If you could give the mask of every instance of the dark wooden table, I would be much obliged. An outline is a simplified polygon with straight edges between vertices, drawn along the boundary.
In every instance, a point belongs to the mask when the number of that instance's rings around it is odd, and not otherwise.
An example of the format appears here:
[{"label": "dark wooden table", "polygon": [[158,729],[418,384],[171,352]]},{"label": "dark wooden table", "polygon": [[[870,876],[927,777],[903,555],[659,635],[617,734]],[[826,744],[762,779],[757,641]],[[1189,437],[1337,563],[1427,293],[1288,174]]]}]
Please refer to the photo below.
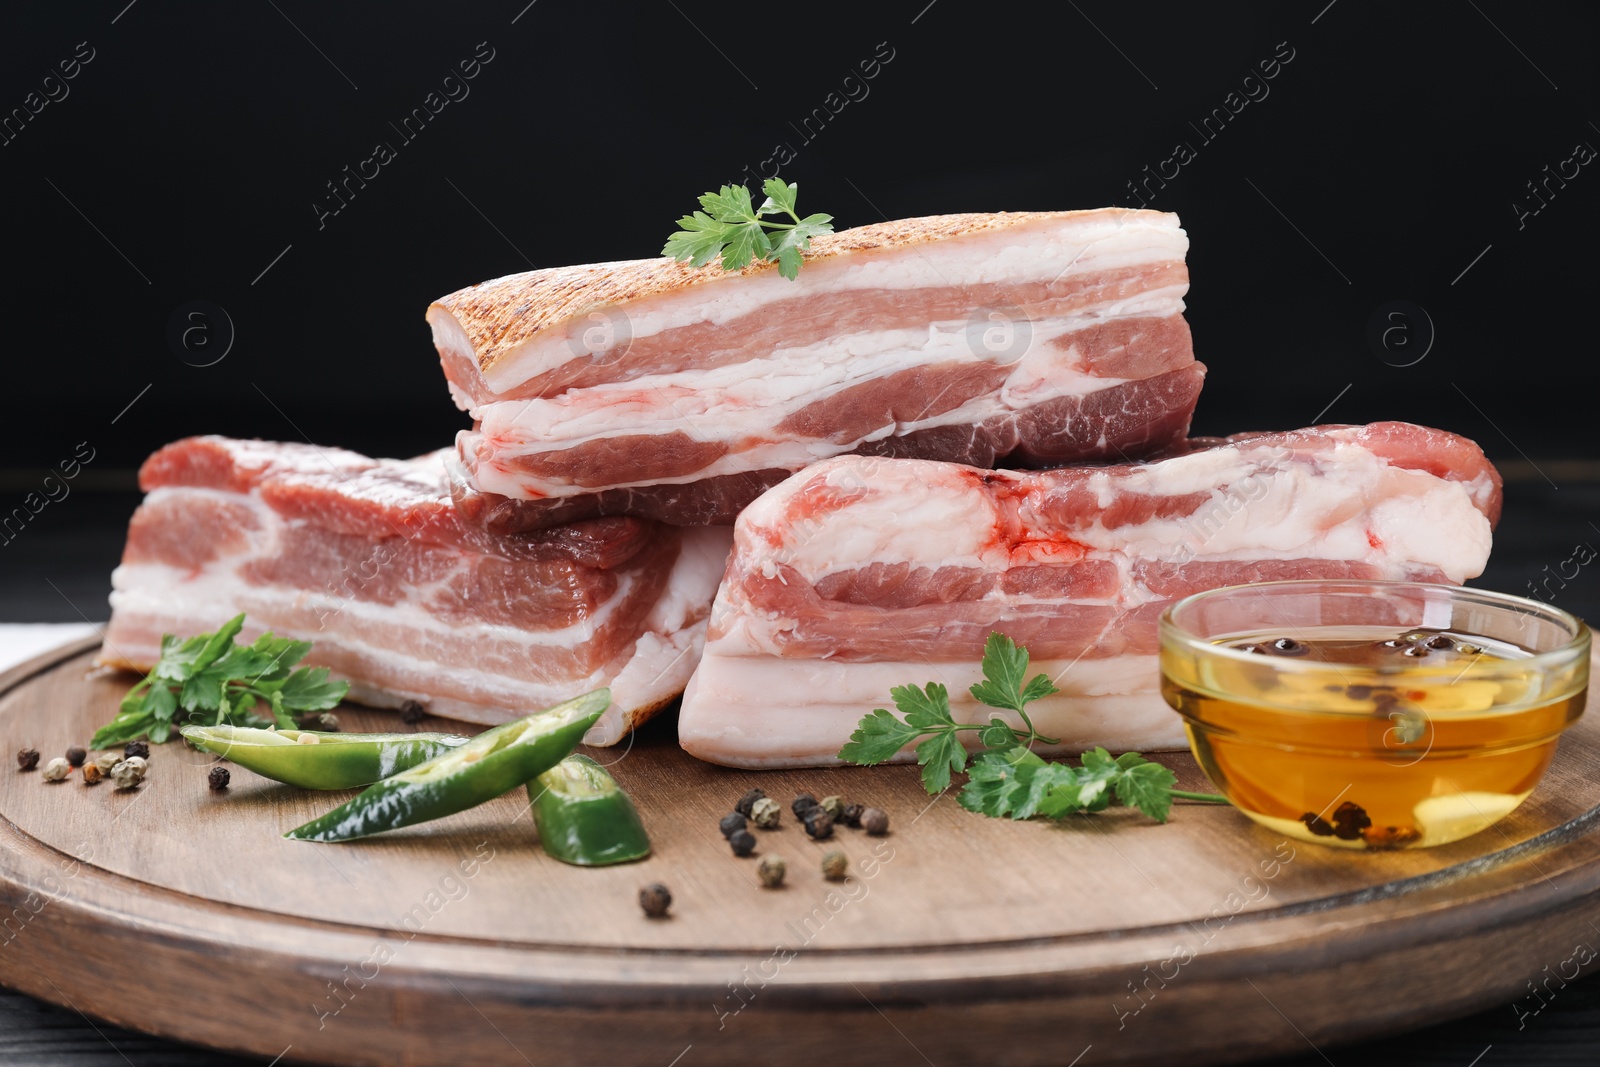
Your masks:
[{"label": "dark wooden table", "polygon": [[[1600,975],[1560,987],[1537,1015],[1506,1005],[1403,1035],[1346,1046],[1306,1047],[1304,1055],[1272,1061],[1278,1067],[1322,1067],[1345,1064],[1486,1067],[1508,1064],[1556,1065],[1600,1063]],[[1546,598],[1589,619],[1600,618],[1600,567],[1563,567],[1578,544],[1600,545],[1600,472],[1589,465],[1540,463],[1538,469],[1523,463],[1503,463],[1508,479],[1504,520],[1497,532],[1494,559],[1477,585],[1527,595],[1531,584],[1549,579]],[[127,517],[138,498],[128,493],[86,493],[74,498],[73,521],[45,535],[20,538],[6,547],[5,567],[0,570],[0,622],[81,621],[105,618],[109,573],[118,558]],[[73,1011],[0,990],[0,1067],[25,1064],[57,1067],[222,1067],[265,1062],[172,1043],[103,1024]],[[1351,1018],[1360,1018],[1362,1004],[1351,1003]],[[681,1067],[693,1067],[692,1051]],[[1081,1067],[1092,1067],[1092,1051]]]}]

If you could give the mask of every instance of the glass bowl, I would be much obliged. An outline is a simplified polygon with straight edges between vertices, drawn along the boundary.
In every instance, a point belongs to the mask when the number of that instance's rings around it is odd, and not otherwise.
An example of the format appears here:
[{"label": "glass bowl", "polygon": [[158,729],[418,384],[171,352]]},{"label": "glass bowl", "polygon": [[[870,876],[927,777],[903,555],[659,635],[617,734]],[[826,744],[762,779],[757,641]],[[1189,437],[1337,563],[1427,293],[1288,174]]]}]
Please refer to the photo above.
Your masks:
[{"label": "glass bowl", "polygon": [[1163,698],[1183,717],[1193,753],[1216,787],[1252,820],[1295,839],[1348,848],[1387,849],[1438,846],[1477,833],[1510,813],[1531,793],[1552,760],[1562,731],[1581,716],[1586,701],[1591,637],[1583,621],[1547,604],[1504,594],[1434,584],[1316,579],[1231,586],[1190,596],[1168,607],[1159,622]]}]

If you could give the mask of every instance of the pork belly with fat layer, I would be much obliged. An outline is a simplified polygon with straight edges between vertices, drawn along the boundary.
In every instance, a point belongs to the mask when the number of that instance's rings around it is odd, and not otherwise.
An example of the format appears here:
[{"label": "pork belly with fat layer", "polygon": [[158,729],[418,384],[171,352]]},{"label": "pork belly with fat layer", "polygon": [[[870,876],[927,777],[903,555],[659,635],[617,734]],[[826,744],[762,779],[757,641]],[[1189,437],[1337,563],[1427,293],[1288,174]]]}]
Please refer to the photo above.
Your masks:
[{"label": "pork belly with fat layer", "polygon": [[701,652],[709,607],[730,545],[726,529],[683,530],[636,518],[600,518],[527,535],[495,536],[461,519],[447,494],[442,452],[409,461],[374,460],[344,450],[203,436],[170,444],[149,458],[139,476],[147,495],[131,521],[122,563],[113,574],[112,614],[100,662],[145,671],[159,658],[161,636],[211,632],[240,611],[248,615],[242,641],[268,630],[314,642],[307,660],[351,681],[350,699],[385,708],[415,700],[436,715],[482,723],[503,722],[600,686],[612,687],[613,704],[586,741],[610,745],[680,693]]},{"label": "pork belly with fat layer", "polygon": [[697,269],[664,258],[532,271],[473,286],[436,301],[427,314],[452,393],[477,424],[460,435],[452,489],[466,514],[497,532],[528,529],[599,515],[633,514],[682,525],[729,523],[760,492],[814,461],[845,453],[946,460],[989,466],[1001,461],[1035,465],[1147,456],[1185,435],[1205,369],[1194,361],[1184,309],[1187,239],[1175,215],[1123,208],[1090,211],[953,215],[881,223],[817,237],[797,280],[783,279],[769,262],[730,273],[715,265]]},{"label": "pork belly with fat layer", "polygon": [[892,686],[938,680],[948,687],[958,721],[1000,713],[977,708],[967,689],[981,678],[979,659],[989,632],[1002,631],[1030,650],[1034,669],[1050,675],[1062,692],[1029,705],[1040,733],[1062,739],[1062,749],[1163,750],[1185,747],[1181,721],[1158,696],[1157,621],[1174,599],[1223,585],[1312,577],[1462,582],[1482,572],[1500,505],[1501,479],[1474,443],[1454,435],[1400,422],[1186,441],[1162,458],[1143,463],[1030,472],[982,470],[959,464],[854,456],[819,462],[766,493],[739,516],[727,574],[716,599],[704,657],[684,696],[678,727],[683,748],[709,761],[747,768],[831,764],[862,715],[888,705]]}]

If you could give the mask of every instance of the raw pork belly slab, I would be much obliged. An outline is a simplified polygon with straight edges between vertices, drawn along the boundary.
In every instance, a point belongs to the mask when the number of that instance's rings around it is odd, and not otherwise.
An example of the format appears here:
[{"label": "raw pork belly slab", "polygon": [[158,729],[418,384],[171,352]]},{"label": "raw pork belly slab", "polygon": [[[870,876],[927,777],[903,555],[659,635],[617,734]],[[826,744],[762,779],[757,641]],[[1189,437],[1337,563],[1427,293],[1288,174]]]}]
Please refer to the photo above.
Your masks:
[{"label": "raw pork belly slab", "polygon": [[1158,696],[1157,619],[1173,599],[1221,585],[1310,577],[1461,582],[1482,571],[1500,501],[1500,478],[1475,444],[1460,437],[1401,422],[1188,441],[1168,457],[1141,464],[1031,472],[987,471],[957,464],[844,456],[817,464],[769,491],[739,516],[727,576],[716,598],[704,657],[684,696],[678,729],[684,749],[712,762],[749,767],[830,764],[864,713],[889,704],[893,685],[945,682],[959,719],[987,721],[966,690],[981,677],[978,661],[990,630],[1002,631],[1029,648],[1035,669],[1048,673],[1063,692],[1029,705],[1040,732],[1063,739],[1062,749],[1160,750],[1185,747],[1181,721]]},{"label": "raw pork belly slab", "polygon": [[597,687],[611,685],[614,703],[587,740],[610,744],[680,693],[700,654],[711,600],[725,564],[730,537],[726,530],[681,530],[640,519],[604,518],[521,536],[494,536],[460,519],[445,488],[442,452],[410,461],[372,460],[345,450],[201,436],[169,444],[148,459],[139,476],[147,496],[133,516],[121,566],[113,573],[112,614],[100,662],[145,671],[158,659],[161,635],[209,632],[239,612],[247,613],[245,640],[267,630],[315,642],[306,662],[327,667],[351,682],[351,699],[385,708],[415,700],[437,715],[483,723],[502,722]]},{"label": "raw pork belly slab", "polygon": [[517,531],[600,515],[633,514],[682,525],[726,524],[760,492],[813,461],[848,452],[992,465],[1002,460],[1028,465],[1139,458],[1184,436],[1205,371],[1193,358],[1184,310],[1187,238],[1174,214],[1106,208],[1097,211],[953,215],[889,222],[816,237],[797,281],[783,279],[769,262],[732,274],[715,265],[697,269],[665,258],[534,271],[477,285],[443,298],[427,314],[454,397],[478,422],[459,436],[453,491],[465,512],[494,531]]}]

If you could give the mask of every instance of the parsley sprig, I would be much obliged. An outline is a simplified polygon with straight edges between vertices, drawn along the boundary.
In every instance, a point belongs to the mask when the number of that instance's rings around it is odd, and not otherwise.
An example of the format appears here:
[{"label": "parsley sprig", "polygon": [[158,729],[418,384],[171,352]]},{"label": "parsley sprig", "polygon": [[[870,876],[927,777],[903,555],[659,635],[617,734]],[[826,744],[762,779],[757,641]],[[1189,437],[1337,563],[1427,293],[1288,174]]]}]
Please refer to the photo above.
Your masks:
[{"label": "parsley sprig", "polygon": [[[758,207],[754,207],[750,193],[743,185],[722,186],[717,193],[706,193],[698,198],[703,210],[678,219],[680,230],[670,235],[661,253],[699,268],[720,255],[722,268],[731,271],[745,268],[753,259],[776,260],[780,275],[794,281],[801,266],[802,252],[809,248],[811,237],[833,232],[831,215],[817,213],[802,218],[795,212],[798,186],[773,177],[762,185],[767,199]],[[772,221],[767,216],[787,215],[793,222]]]},{"label": "parsley sprig", "polygon": [[[988,707],[1015,711],[1025,728],[1016,728],[997,715],[986,724],[955,722],[945,686],[938,683],[895,687],[890,693],[903,719],[880,707],[863,718],[838,757],[860,765],[882,764],[922,737],[915,750],[926,791],[936,795],[949,787],[952,773],[968,771],[968,780],[957,798],[963,808],[993,817],[1024,819],[1103,811],[1113,802],[1136,809],[1158,822],[1166,822],[1174,797],[1225,804],[1223,796],[1175,790],[1176,776],[1169,769],[1132,752],[1113,757],[1102,747],[1083,753],[1080,767],[1048,762],[1031,750],[1032,743],[1058,744],[1059,740],[1039,735],[1026,711],[1027,703],[1059,691],[1043,673],[1026,681],[1029,653],[1004,634],[991,633],[982,658],[983,680],[969,688],[973,696]],[[976,731],[982,748],[968,769],[969,755],[958,735]]]},{"label": "parsley sprig", "polygon": [[[234,643],[246,617],[241,613],[212,634],[201,634],[184,640],[164,634],[158,663],[121,701],[119,715],[93,735],[91,748],[112,748],[143,737],[157,744],[168,740],[176,726],[186,723],[211,725],[260,726],[263,720],[283,728],[295,728],[294,714],[320,711],[335,707],[348,691],[348,682],[330,682],[328,668],[293,668],[309,651],[312,643],[264,634],[249,646]],[[267,705],[263,711],[256,711],[258,701]]]}]

